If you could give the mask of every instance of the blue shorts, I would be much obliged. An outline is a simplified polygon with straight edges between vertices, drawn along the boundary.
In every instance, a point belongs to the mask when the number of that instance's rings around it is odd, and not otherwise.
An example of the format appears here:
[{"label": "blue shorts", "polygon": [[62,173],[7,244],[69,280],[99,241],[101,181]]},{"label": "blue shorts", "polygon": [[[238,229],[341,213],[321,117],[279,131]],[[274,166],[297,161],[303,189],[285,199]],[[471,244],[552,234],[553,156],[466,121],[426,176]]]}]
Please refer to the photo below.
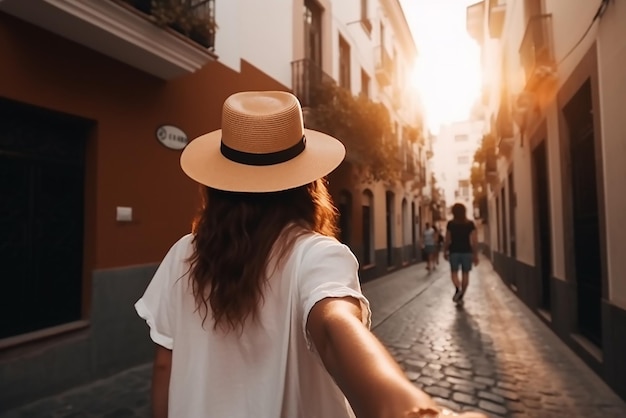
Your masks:
[{"label": "blue shorts", "polygon": [[458,271],[460,267],[463,272],[468,272],[471,270],[473,261],[473,253],[451,253],[449,257],[450,266],[452,271]]}]

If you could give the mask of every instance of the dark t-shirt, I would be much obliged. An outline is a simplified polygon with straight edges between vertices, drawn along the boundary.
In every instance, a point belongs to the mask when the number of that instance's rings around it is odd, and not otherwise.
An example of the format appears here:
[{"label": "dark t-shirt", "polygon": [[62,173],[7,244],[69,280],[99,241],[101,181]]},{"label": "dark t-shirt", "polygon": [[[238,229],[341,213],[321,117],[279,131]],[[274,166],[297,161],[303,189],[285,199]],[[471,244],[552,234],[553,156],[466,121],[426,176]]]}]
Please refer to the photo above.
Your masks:
[{"label": "dark t-shirt", "polygon": [[449,248],[449,253],[472,253],[472,248],[470,238],[471,233],[476,229],[474,223],[470,220],[463,222],[449,221],[446,228],[450,232],[451,242]]}]

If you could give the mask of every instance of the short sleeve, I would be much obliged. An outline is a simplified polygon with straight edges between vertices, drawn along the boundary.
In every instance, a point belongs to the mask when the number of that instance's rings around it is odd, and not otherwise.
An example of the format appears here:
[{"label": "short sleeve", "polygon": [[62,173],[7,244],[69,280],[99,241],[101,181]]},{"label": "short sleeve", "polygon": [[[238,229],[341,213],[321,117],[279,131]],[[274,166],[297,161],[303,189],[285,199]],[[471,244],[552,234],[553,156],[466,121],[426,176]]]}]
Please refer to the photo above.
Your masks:
[{"label": "short sleeve", "polygon": [[187,252],[183,250],[185,243],[190,244],[190,239],[188,235],[179,241],[170,249],[158,268],[142,297],[136,302],[135,307],[138,315],[146,321],[150,329],[150,337],[157,344],[171,350],[173,346],[173,340],[176,308],[174,305],[176,300],[174,296],[176,283],[184,269],[185,260]]},{"label": "short sleeve", "polygon": [[326,237],[315,237],[314,244],[305,250],[298,275],[299,287],[299,303],[303,310],[302,328],[308,348],[312,351],[313,345],[306,327],[310,312],[314,305],[323,299],[331,297],[352,297],[360,301],[362,321],[369,329],[371,325],[371,314],[369,302],[362,293],[358,275],[358,261],[349,248],[332,238]]},{"label": "short sleeve", "polygon": [[447,222],[446,226],[446,230],[449,231],[451,231],[452,227],[451,229],[451,222]]}]

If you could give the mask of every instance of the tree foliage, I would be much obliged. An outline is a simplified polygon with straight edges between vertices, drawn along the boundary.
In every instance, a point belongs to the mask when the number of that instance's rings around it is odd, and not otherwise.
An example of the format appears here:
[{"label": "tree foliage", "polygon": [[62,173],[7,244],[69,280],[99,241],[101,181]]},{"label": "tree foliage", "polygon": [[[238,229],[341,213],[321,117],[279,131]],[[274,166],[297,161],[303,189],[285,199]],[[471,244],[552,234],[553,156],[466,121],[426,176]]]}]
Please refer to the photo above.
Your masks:
[{"label": "tree foliage", "polygon": [[323,82],[315,89],[312,109],[316,129],[338,138],[346,146],[347,156],[359,170],[365,181],[384,181],[392,184],[400,180],[403,168],[403,164],[400,158],[400,151],[396,138],[392,135],[390,115],[384,105],[372,101],[363,95],[355,97],[346,89],[340,87],[331,82]]}]

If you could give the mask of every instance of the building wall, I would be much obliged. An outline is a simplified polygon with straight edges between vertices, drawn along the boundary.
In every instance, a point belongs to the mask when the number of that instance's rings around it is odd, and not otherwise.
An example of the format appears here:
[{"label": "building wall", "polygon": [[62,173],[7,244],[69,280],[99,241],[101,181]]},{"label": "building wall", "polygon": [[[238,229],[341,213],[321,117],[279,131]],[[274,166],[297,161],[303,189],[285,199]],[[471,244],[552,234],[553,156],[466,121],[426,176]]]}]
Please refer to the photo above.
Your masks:
[{"label": "building wall", "polygon": [[[244,62],[240,74],[228,70],[218,63],[212,63],[195,74],[167,83],[162,82],[89,50],[1,14],[2,54],[13,65],[0,67],[0,77],[13,82],[0,85],[0,96],[81,117],[97,122],[89,142],[88,165],[94,172],[88,187],[95,200],[88,211],[92,223],[87,229],[94,239],[88,252],[93,254],[92,268],[97,269],[158,261],[167,250],[166,243],[172,242],[188,230],[197,202],[197,186],[186,178],[178,166],[180,153],[161,146],[155,138],[156,127],[165,123],[177,125],[191,138],[219,127],[223,100],[233,92],[249,88],[287,89],[283,86]],[[131,206],[134,210],[134,223],[122,224],[115,222],[115,206]],[[145,240],[145,236],[154,236],[153,240]],[[161,208],[164,212],[154,211],[155,207]]]},{"label": "building wall", "polygon": [[599,27],[597,36],[599,84],[602,111],[600,116],[603,141],[602,158],[604,165],[604,195],[606,211],[609,294],[610,302],[626,310],[626,259],[621,254],[621,249],[626,239],[626,228],[616,227],[622,223],[623,216],[626,211],[626,197],[623,192],[623,181],[626,177],[626,165],[623,161],[626,157],[626,124],[623,117],[624,111],[624,99],[626,95],[626,85],[623,69],[626,65],[626,29],[623,24],[626,18],[626,5],[622,2],[612,2]]},{"label": "building wall", "polygon": [[[622,396],[626,396],[626,384],[620,377],[626,370],[626,364],[621,355],[626,347],[624,322],[626,295],[626,265],[618,246],[626,237],[626,230],[617,226],[626,206],[621,184],[626,175],[624,135],[626,124],[621,116],[626,89],[622,68],[626,61],[626,29],[622,23],[626,17],[626,7],[618,2],[607,2],[606,9],[581,41],[581,36],[590,25],[601,2],[586,2],[575,8],[566,0],[544,0],[541,12],[553,15],[551,28],[556,66],[555,84],[550,88],[546,84],[537,99],[539,106],[528,129],[522,132],[518,123],[514,125],[514,147],[510,158],[500,157],[498,163],[499,184],[491,192],[489,206],[492,214],[496,214],[497,202],[507,208],[505,217],[490,215],[489,245],[494,252],[495,267],[526,303],[537,312],[556,333]],[[581,325],[581,308],[591,296],[581,291],[580,272],[576,270],[572,172],[570,137],[564,109],[586,80],[590,81],[593,115],[599,232],[601,296],[598,300],[600,340],[597,344],[588,339]],[[492,65],[486,70],[496,78],[503,73],[502,61],[506,62],[509,91],[514,99],[525,88],[525,78],[520,60],[519,49],[525,29],[523,2],[507,2],[506,20],[501,39],[482,41],[484,65]],[[550,213],[551,257],[551,305],[546,316],[541,303],[541,261],[536,198],[533,191],[532,150],[542,141],[546,142]],[[504,203],[498,199],[502,187],[509,193],[506,177],[510,171],[514,172],[516,203],[514,214],[517,250],[515,256],[502,245],[497,245],[498,238],[512,235],[508,225],[508,198]],[[500,105],[499,92],[489,92],[487,119],[495,117]]]},{"label": "building wall", "polygon": [[[469,180],[474,159],[474,153],[479,146],[485,131],[485,124],[482,120],[471,121],[458,122],[442,126],[433,146],[434,151],[433,168],[440,186],[444,189],[446,204],[450,207],[456,202],[462,203],[466,206],[468,217],[473,218],[473,197],[471,185],[468,189],[468,196],[464,197],[459,194],[459,180]],[[455,139],[458,135],[467,135],[466,141],[460,142]],[[467,163],[459,163],[459,157],[467,157]]]}]

